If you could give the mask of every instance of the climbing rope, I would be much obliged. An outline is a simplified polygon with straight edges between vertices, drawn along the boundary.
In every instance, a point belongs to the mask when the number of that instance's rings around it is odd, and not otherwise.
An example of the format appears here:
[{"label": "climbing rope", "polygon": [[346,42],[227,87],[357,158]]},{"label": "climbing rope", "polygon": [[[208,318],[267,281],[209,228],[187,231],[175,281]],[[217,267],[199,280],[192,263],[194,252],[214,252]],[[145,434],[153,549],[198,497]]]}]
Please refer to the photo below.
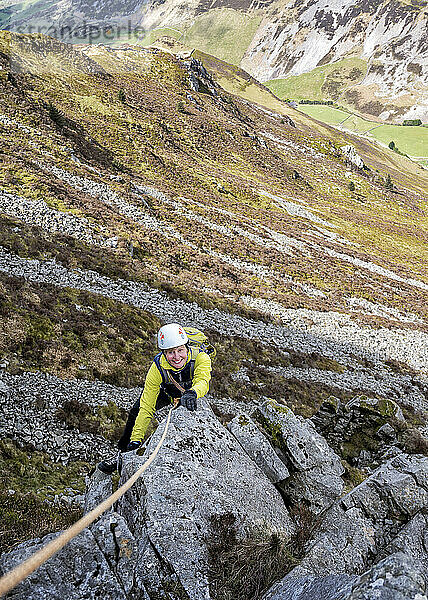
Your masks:
[{"label": "climbing rope", "polygon": [[5,575],[0,580],[0,596],[4,595],[15,587],[81,532],[90,525],[104,512],[126,493],[154,460],[164,441],[169,427],[173,406],[169,411],[164,431],[155,449],[146,462],[114,493],[60,535]]}]

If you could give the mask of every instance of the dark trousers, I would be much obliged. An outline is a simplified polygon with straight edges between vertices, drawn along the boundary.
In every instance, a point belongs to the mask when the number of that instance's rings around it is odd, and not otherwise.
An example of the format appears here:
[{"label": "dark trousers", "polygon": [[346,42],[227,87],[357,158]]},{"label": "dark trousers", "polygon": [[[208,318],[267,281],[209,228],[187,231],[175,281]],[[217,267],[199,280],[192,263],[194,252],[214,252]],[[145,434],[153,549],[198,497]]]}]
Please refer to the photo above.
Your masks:
[{"label": "dark trousers", "polygon": [[[120,439],[118,442],[118,449],[121,451],[126,451],[128,444],[129,444],[132,432],[140,407],[140,397],[134,404],[131,409],[129,413],[128,418],[124,430]],[[156,402],[155,410],[162,408],[171,404],[171,398],[161,389],[158,395]]]}]

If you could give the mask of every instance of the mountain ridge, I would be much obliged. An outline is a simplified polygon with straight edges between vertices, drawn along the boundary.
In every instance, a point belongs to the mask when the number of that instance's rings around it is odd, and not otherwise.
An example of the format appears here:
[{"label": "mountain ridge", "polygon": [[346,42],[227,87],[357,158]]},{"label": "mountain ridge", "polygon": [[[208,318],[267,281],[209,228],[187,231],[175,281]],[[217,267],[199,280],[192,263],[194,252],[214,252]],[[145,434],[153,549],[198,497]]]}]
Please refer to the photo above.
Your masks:
[{"label": "mountain ridge", "polygon": [[[427,173],[408,159],[313,121],[266,92],[268,107],[250,101],[251,81],[238,71],[230,89],[246,84],[248,99],[228,92],[217,83],[228,69],[211,57],[180,56],[155,48],[90,46],[70,47],[49,38],[0,33],[0,125],[4,140],[0,186],[0,395],[2,403],[0,458],[3,465],[0,509],[8,526],[4,550],[29,538],[61,529],[71,516],[65,507],[81,501],[88,466],[109,454],[130,406],[136,399],[156,349],[155,334],[162,323],[178,321],[204,329],[217,350],[208,405],[193,417],[182,410],[175,412],[172,445],[184,443],[179,428],[211,426],[229,440],[231,453],[244,453],[224,429],[240,413],[249,416],[270,398],[295,427],[313,428],[308,419],[317,417],[322,433],[339,454],[332,467],[345,471],[331,479],[349,491],[367,480],[366,491],[377,484],[376,467],[407,484],[412,465],[424,465],[426,449],[428,397],[427,333]],[[109,582],[117,578],[87,531],[86,539]],[[403,543],[381,519],[375,529],[403,549]],[[339,514],[358,511],[358,492],[353,492],[346,510],[338,503]],[[423,524],[406,513],[402,534]],[[10,52],[18,52],[21,71],[10,69]],[[105,540],[113,541],[109,515],[105,516]],[[154,548],[161,554],[165,521]],[[326,491],[305,496],[312,506]],[[26,529],[29,513],[41,530]],[[19,554],[5,554],[3,565],[12,564]],[[317,548],[330,541],[331,529],[325,538],[317,537]],[[133,520],[119,516],[125,532]],[[268,492],[282,502],[281,493],[273,487]],[[300,473],[292,472],[293,480],[304,486]],[[394,486],[382,488],[387,502]],[[94,575],[95,592],[105,584]],[[194,461],[190,445],[184,460]],[[43,521],[45,515],[55,516],[54,524]],[[198,548],[204,547],[195,524]],[[342,446],[336,440],[350,434]]]},{"label": "mountain ridge", "polygon": [[73,41],[73,36],[61,35],[60,28],[69,27],[76,35],[93,36],[93,41],[100,42],[105,35],[110,44],[122,34],[134,32],[144,41],[151,30],[166,30],[185,44],[239,65],[261,82],[307,73],[325,64],[333,64],[354,57],[364,62],[347,73],[329,78],[324,87],[326,98],[340,101],[364,114],[368,114],[389,122],[399,122],[403,119],[420,118],[427,122],[428,51],[426,2],[417,0],[406,1],[358,2],[343,0],[327,7],[323,0],[285,3],[281,0],[264,3],[231,2],[210,4],[195,1],[185,7],[175,0],[145,4],[132,2],[123,7],[121,15],[109,3],[97,4],[96,12],[91,4],[41,3],[41,10],[37,12],[37,1],[27,15],[11,5],[3,26],[25,32],[29,26],[52,26],[52,34]]}]

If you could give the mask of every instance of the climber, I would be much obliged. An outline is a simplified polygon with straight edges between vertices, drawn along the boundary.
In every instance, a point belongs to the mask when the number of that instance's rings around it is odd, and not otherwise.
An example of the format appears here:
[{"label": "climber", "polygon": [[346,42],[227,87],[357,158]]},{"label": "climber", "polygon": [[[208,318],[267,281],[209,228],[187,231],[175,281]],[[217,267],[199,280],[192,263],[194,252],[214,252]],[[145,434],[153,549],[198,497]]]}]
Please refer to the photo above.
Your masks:
[{"label": "climber", "polygon": [[120,453],[138,449],[141,445],[145,434],[155,411],[169,405],[177,398],[180,405],[191,411],[197,410],[197,399],[203,397],[208,392],[211,375],[211,360],[209,355],[204,351],[189,345],[189,339],[184,328],[180,324],[173,323],[162,326],[157,335],[158,348],[161,352],[155,356],[146,376],[143,390],[139,398],[131,409],[122,436],[118,442],[119,456],[111,460],[106,460],[99,463],[98,467],[102,472],[110,474],[116,470],[121,457]]}]

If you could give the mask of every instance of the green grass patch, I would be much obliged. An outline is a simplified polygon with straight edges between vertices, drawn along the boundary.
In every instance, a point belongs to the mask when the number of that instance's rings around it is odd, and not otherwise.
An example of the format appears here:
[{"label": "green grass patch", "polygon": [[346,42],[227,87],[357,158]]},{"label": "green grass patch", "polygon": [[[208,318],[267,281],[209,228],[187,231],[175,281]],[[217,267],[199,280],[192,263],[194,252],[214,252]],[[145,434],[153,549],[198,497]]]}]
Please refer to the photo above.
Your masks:
[{"label": "green grass patch", "polygon": [[84,476],[89,470],[89,464],[82,462],[77,462],[64,466],[50,461],[44,453],[19,449],[10,439],[2,439],[0,445],[0,552],[8,551],[15,545],[31,538],[38,538],[55,531],[68,527],[80,517],[82,512],[80,508],[75,506],[58,506],[51,504],[55,495],[63,495],[67,487],[83,494],[85,487]]},{"label": "green grass patch", "polygon": [[383,124],[368,120],[340,109],[325,105],[312,105],[300,104],[298,110],[316,119],[333,126],[341,125],[343,128],[355,133],[366,133],[368,139],[373,138],[387,146],[393,140],[398,150],[410,156],[421,157],[428,157],[428,129],[420,126],[407,126]]},{"label": "green grass patch", "polygon": [[298,110],[314,118],[330,125],[338,125],[348,118],[350,114],[345,111],[326,105],[315,105],[299,104]]},{"label": "green grass patch", "polygon": [[164,27],[160,27],[151,30],[148,32],[138,40],[138,44],[144,46],[149,46],[155,43],[156,41],[164,36],[167,36],[179,40],[183,37],[184,31],[177,28]]},{"label": "green grass patch", "polygon": [[399,150],[411,156],[420,157],[428,157],[428,129],[420,126],[400,126],[385,124],[372,130],[370,133],[375,139],[387,145],[392,141],[394,141]]},{"label": "green grass patch", "polygon": [[316,100],[336,100],[344,89],[345,87],[359,82],[363,77],[367,69],[367,65],[366,61],[356,58],[350,58],[317,67],[308,73],[304,73],[297,76],[292,76],[282,79],[276,79],[263,82],[267,87],[281,99],[286,99],[301,100],[305,99]]},{"label": "green grass patch", "polygon": [[198,16],[190,28],[186,31],[182,41],[185,45],[198,48],[232,64],[239,64],[255,33],[261,21],[261,17],[251,16],[232,9],[225,8],[211,10]]}]

